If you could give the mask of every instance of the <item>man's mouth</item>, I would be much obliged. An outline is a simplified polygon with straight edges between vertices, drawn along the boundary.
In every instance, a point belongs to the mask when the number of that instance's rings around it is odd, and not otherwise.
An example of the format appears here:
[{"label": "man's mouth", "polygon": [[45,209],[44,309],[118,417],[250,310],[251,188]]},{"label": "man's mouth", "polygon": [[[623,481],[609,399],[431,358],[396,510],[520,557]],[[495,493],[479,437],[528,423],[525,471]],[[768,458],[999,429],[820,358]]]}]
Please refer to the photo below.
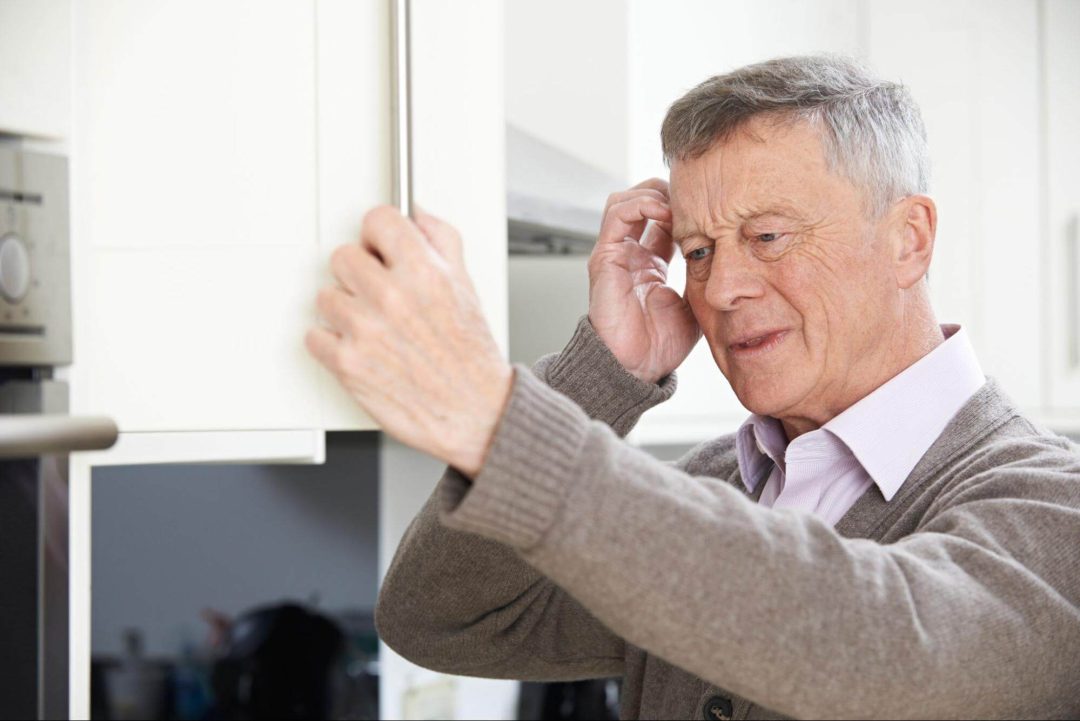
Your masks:
[{"label": "man's mouth", "polygon": [[773,349],[782,342],[788,331],[781,329],[754,333],[745,335],[740,339],[729,345],[729,350],[739,357],[745,357],[766,352]]}]

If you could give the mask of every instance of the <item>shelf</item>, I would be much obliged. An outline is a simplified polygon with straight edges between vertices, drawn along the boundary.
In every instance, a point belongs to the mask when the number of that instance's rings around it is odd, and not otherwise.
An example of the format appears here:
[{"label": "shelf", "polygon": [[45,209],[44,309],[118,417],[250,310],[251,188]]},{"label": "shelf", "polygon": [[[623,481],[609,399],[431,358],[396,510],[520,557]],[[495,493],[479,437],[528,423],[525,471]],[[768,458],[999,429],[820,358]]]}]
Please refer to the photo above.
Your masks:
[{"label": "shelf", "polygon": [[322,464],[325,460],[325,435],[322,430],[312,429],[291,430],[216,431],[194,432],[147,432],[121,433],[115,446],[108,450],[81,454],[88,465],[97,466],[173,463],[288,464]]}]

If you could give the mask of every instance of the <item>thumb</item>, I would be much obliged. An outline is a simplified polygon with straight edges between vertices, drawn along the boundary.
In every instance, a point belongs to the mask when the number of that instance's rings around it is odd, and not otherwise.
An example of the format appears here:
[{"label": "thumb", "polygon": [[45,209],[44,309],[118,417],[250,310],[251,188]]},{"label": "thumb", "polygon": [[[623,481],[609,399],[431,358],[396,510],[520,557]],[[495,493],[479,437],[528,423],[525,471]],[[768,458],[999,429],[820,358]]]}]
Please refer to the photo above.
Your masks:
[{"label": "thumb", "polygon": [[445,221],[424,211],[414,203],[413,208],[414,221],[438,253],[448,260],[459,264],[463,263],[463,250],[461,237],[456,228]]}]

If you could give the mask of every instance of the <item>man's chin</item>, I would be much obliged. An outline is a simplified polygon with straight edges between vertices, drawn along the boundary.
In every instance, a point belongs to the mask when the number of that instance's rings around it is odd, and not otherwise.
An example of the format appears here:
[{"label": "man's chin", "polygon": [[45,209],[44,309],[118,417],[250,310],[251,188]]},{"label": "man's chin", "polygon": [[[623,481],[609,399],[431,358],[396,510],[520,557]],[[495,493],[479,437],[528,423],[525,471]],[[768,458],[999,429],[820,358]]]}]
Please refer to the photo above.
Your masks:
[{"label": "man's chin", "polygon": [[732,387],[741,404],[752,413],[763,416],[779,417],[782,412],[793,405],[794,392],[790,388],[778,385],[759,382],[755,383],[741,383]]}]

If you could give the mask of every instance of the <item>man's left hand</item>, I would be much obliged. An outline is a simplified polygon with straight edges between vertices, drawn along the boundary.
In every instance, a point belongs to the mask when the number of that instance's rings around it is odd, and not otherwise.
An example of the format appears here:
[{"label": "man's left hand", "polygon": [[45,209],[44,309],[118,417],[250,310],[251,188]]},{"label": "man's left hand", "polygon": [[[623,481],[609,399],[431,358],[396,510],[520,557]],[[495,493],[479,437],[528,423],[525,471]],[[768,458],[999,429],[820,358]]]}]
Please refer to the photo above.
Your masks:
[{"label": "man's left hand", "polygon": [[415,222],[402,216],[395,208],[385,206],[373,209],[365,215],[360,242],[341,246],[332,254],[331,269],[339,285],[320,290],[316,306],[328,327],[312,327],[305,336],[306,346],[386,432],[406,444],[437,457],[472,478],[479,473],[512,386],[513,368],[501,355],[483,317],[477,293],[464,267],[461,237],[452,226],[417,210]]}]

